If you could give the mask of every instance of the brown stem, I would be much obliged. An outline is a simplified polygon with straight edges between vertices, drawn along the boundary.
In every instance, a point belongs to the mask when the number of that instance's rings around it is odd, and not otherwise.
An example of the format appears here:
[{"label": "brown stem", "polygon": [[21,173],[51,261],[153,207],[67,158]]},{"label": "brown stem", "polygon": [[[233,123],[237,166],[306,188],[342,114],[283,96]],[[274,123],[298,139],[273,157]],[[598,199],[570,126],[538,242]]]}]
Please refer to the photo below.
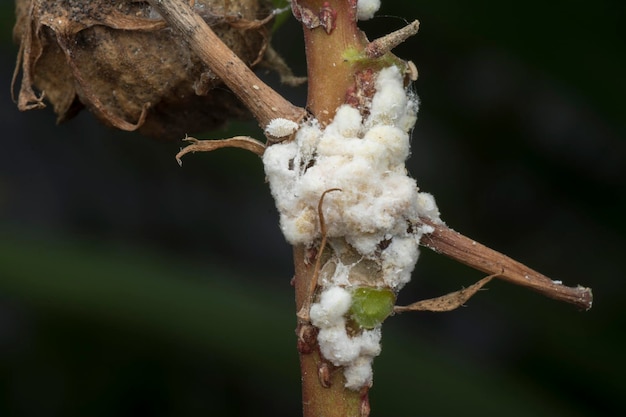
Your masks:
[{"label": "brown stem", "polygon": [[[366,36],[357,28],[355,13],[356,0],[292,0],[292,8],[294,15],[303,24],[309,83],[308,87],[307,108],[320,122],[327,123],[334,117],[335,111],[346,100],[346,93],[354,83],[354,66],[344,58],[344,52],[350,48],[362,50],[367,43]],[[334,369],[326,379],[329,366],[320,356],[315,330],[310,324],[300,321],[297,329],[302,378],[303,417],[365,417],[369,415],[368,386],[358,392],[346,388],[342,369]],[[315,265],[316,256],[308,256],[307,249],[297,245],[294,249],[295,276],[293,281],[296,293],[296,311],[300,311],[310,303],[310,293],[311,283],[315,278]]]},{"label": "brown stem", "polygon": [[548,297],[573,304],[583,310],[588,310],[592,307],[593,296],[590,288],[580,286],[574,287],[567,287],[559,281],[554,281],[519,262],[512,259],[505,255],[483,245],[449,228],[444,224],[436,224],[422,217],[422,222],[433,227],[435,232],[424,235],[421,240],[421,244],[437,252],[483,272],[496,275],[496,277],[515,284],[527,287]]},{"label": "brown stem", "polygon": [[332,20],[324,26],[317,26],[300,18],[303,25],[309,84],[308,86],[307,109],[317,117],[323,124],[334,118],[335,110],[344,103],[346,92],[354,83],[354,68],[352,63],[345,59],[345,52],[351,48],[363,50],[367,44],[367,37],[357,28],[355,15],[356,0],[336,0],[332,1],[314,0],[292,0],[292,7],[295,16],[311,13],[315,16],[332,15]]},{"label": "brown stem", "polygon": [[292,104],[258,78],[248,67],[231,49],[227,47],[199,15],[193,11],[186,0],[147,0],[158,11],[168,24],[180,32],[187,39],[189,46],[202,60],[237,96],[250,110],[264,129],[273,118],[285,118],[298,122],[305,114],[305,110]]},{"label": "brown stem", "polygon": [[[298,350],[300,358],[302,389],[303,417],[347,417],[367,417],[369,413],[368,389],[366,386],[361,392],[345,389],[345,381],[342,369],[332,369],[332,365],[328,363],[321,358],[317,341],[317,333],[314,327],[307,323],[299,321],[296,332],[298,336]],[[294,246],[294,256],[295,274],[294,281],[296,300],[296,311],[300,311],[306,304],[310,298],[310,283],[315,274],[314,257],[309,254],[309,250],[302,245]]]}]

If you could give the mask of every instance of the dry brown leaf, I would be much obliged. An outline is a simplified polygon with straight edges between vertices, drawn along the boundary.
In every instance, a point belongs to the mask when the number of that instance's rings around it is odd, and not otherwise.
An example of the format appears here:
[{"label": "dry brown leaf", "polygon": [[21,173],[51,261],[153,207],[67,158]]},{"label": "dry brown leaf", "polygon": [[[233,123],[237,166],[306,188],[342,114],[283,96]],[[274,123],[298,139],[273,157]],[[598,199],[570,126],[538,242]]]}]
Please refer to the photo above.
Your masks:
[{"label": "dry brown leaf", "polygon": [[394,312],[398,313],[410,311],[420,311],[443,312],[451,311],[463,305],[485,285],[498,275],[491,275],[484,278],[469,287],[438,297],[430,299],[418,301],[407,306],[394,306]]},{"label": "dry brown leaf", "polygon": [[[134,0],[17,0],[14,38],[20,45],[14,78],[15,83],[21,70],[22,77],[17,101],[20,111],[45,107],[44,99],[51,103],[60,123],[72,117],[84,106],[105,123],[124,130],[136,130],[160,138],[179,138],[186,133],[219,127],[225,120],[247,116],[247,110],[208,68],[196,57],[178,34],[167,28],[165,23],[147,2]],[[269,16],[268,0],[232,0],[228,2],[212,0],[199,0],[194,3],[195,11],[211,24],[218,36],[241,58],[250,65],[258,61],[268,43],[268,20],[258,23],[257,18]]]},{"label": "dry brown leaf", "polygon": [[201,140],[191,137],[186,137],[184,141],[191,143],[184,148],[175,156],[177,161],[182,167],[182,162],[181,158],[188,153],[201,152],[209,152],[223,148],[231,147],[243,149],[253,152],[259,156],[263,155],[266,146],[261,142],[250,137],[244,136],[237,136],[232,138],[219,140]]}]

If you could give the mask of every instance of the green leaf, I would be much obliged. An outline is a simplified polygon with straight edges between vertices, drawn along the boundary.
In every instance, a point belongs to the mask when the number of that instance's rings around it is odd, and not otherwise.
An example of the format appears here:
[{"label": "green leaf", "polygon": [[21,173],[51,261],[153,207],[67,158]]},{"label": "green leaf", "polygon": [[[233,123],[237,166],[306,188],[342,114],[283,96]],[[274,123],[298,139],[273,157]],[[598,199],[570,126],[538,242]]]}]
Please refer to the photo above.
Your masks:
[{"label": "green leaf", "polygon": [[381,323],[387,317],[392,313],[395,300],[395,295],[390,289],[379,289],[367,287],[356,288],[352,295],[352,304],[349,312],[351,317],[361,328],[370,329],[375,327]]}]

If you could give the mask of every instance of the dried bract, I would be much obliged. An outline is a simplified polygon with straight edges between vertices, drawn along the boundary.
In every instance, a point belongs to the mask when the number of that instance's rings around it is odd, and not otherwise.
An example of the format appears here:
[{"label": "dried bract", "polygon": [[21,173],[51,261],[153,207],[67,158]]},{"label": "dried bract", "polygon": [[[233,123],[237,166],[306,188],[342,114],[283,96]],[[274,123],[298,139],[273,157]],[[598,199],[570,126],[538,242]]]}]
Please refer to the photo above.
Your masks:
[{"label": "dried bract", "polygon": [[[219,127],[225,120],[247,116],[247,110],[208,68],[192,53],[182,37],[167,27],[162,18],[147,2],[134,0],[16,0],[17,21],[14,30],[14,39],[20,45],[14,79],[14,84],[21,69],[22,78],[17,101],[20,111],[45,107],[44,98],[52,105],[60,123],[69,119],[85,106],[106,124],[125,130],[137,130],[148,135],[161,138],[178,138],[187,133]],[[252,66],[259,62],[268,44],[269,34],[266,22],[256,21],[269,15],[268,0],[232,0],[228,2],[209,0],[197,0],[193,3],[194,11],[201,15],[226,44],[245,62]]]}]

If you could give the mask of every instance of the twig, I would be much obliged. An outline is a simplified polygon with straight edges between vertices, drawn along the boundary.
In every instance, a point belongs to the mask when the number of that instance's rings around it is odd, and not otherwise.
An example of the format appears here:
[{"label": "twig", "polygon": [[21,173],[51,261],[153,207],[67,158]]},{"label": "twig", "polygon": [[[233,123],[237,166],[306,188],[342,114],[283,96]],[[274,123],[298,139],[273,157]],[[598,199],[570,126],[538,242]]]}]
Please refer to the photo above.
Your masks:
[{"label": "twig", "polygon": [[433,227],[434,231],[422,237],[421,244],[438,253],[442,254],[483,272],[495,275],[499,278],[517,285],[525,286],[546,296],[557,300],[570,303],[584,310],[589,310],[592,306],[593,297],[591,289],[583,286],[571,287],[565,286],[559,281],[554,281],[519,262],[512,259],[505,255],[487,247],[449,228],[444,224],[436,224],[426,218],[421,218],[422,222]]},{"label": "twig", "polygon": [[169,25],[178,30],[188,42],[190,47],[198,56],[237,96],[250,110],[255,118],[263,128],[274,118],[284,118],[298,122],[305,116],[305,110],[292,104],[258,78],[238,56],[229,48],[220,39],[199,15],[195,13],[185,0],[148,0],[151,6],[157,10]]},{"label": "twig", "polygon": [[419,27],[419,21],[416,20],[404,27],[391,33],[371,41],[365,48],[365,54],[368,58],[372,59],[380,57],[402,43],[408,38],[417,34]]}]

